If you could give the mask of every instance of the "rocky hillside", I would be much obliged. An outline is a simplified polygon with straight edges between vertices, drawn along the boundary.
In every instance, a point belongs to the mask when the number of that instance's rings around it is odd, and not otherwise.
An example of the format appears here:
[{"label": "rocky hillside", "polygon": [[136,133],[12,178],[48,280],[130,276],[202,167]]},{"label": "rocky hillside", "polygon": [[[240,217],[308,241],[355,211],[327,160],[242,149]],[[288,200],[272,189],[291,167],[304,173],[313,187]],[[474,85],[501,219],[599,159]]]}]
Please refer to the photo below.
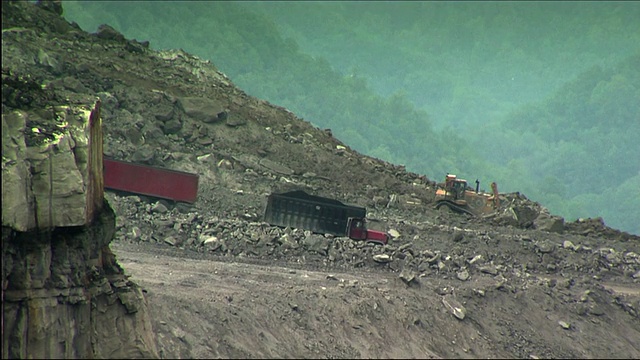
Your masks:
[{"label": "rocky hillside", "polygon": [[[467,321],[468,331],[482,331],[495,352],[507,357],[543,356],[548,357],[640,357],[640,293],[640,237],[609,228],[599,219],[584,219],[568,222],[518,193],[501,195],[504,206],[498,215],[481,219],[434,210],[435,181],[423,174],[410,173],[400,166],[359,154],[331,135],[331,129],[318,129],[285,109],[247,95],[210,63],[182,51],[152,51],[145,42],[127,39],[106,24],[92,35],[65,21],[58,2],[28,3],[3,3],[3,89],[3,299],[13,304],[4,310],[3,353],[18,357],[32,355],[30,347],[15,345],[17,339],[28,345],[36,335],[52,331],[49,319],[68,325],[62,314],[41,320],[29,314],[33,332],[18,330],[26,302],[35,300],[33,295],[10,298],[23,284],[10,274],[43,266],[33,239],[16,224],[15,208],[5,208],[5,181],[18,158],[7,151],[18,136],[5,137],[5,129],[23,129],[26,153],[55,136],[53,128],[65,128],[55,107],[100,104],[105,155],[113,158],[196,173],[201,177],[197,202],[191,205],[120,193],[105,194],[116,215],[113,239],[122,248],[144,247],[188,258],[255,263],[322,271],[340,271],[398,277],[402,286],[441,298],[451,321]],[[367,207],[371,227],[389,231],[393,238],[389,245],[376,246],[343,238],[332,238],[297,229],[280,229],[261,221],[268,193],[296,189]],[[230,349],[198,356],[179,342],[166,342],[157,337],[155,346],[143,347],[142,356],[154,353],[156,343],[161,354],[168,357],[257,356],[250,350]],[[70,267],[59,241],[52,238],[46,243],[62,266]],[[48,289],[47,302],[57,298],[52,289],[66,288],[54,282],[26,285],[27,289]],[[323,347],[326,357],[367,357],[366,352],[332,352],[332,346]],[[85,356],[88,352],[41,351],[32,356]],[[431,355],[444,357],[475,356],[433,347]],[[63,179],[70,189],[86,189],[81,176]],[[434,343],[449,342],[453,333],[444,332],[430,335]],[[93,245],[90,240],[74,242],[74,247],[90,253]],[[387,319],[388,325],[410,332],[398,319]],[[310,356],[290,350],[270,356]],[[15,127],[16,113],[25,114],[23,127]],[[115,353],[94,349],[94,357],[108,357]],[[474,353],[482,358],[493,354],[477,347]],[[314,334],[321,340],[328,330],[319,329]],[[112,240],[107,236],[98,241],[102,247]],[[153,321],[156,335],[162,324]],[[79,144],[71,143],[64,151],[72,150]],[[27,158],[28,164],[37,163],[37,158]],[[562,340],[558,340],[557,330],[564,332]],[[382,352],[369,356],[393,356]],[[62,212],[62,208],[53,208],[50,213]],[[475,346],[469,339],[467,351]],[[394,342],[382,346],[393,349]]]}]

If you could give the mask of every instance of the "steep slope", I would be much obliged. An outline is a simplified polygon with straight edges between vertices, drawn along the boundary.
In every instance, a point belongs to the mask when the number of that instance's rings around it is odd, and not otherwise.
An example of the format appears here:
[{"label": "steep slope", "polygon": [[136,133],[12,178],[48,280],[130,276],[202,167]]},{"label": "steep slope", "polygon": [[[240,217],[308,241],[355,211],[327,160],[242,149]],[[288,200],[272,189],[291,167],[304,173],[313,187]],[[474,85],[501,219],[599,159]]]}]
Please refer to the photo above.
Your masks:
[{"label": "steep slope", "polygon": [[[107,197],[116,214],[115,254],[147,290],[158,350],[162,357],[531,357],[640,357],[639,237],[608,228],[596,218],[566,224],[520,194],[502,194],[507,210],[493,219],[477,219],[433,210],[434,181],[398,166],[357,153],[331,136],[330,130],[319,129],[282,108],[248,96],[210,64],[182,51],[150,51],[146,44],[126,39],[107,25],[90,35],[67,24],[64,20],[29,3],[17,3],[18,15],[3,19],[3,77],[27,78],[29,86],[18,88],[3,80],[3,111],[43,105],[46,99],[101,99],[105,153],[116,158],[198,173],[201,179],[197,203],[191,206],[126,194],[108,193]],[[367,207],[372,226],[390,231],[395,237],[389,245],[374,246],[344,238],[332,238],[294,229],[279,229],[261,221],[267,194],[295,188]]]},{"label": "steep slope", "polygon": [[[627,156],[637,152],[631,126],[639,123],[637,59],[627,71],[614,70],[615,64],[637,51],[640,35],[635,19],[640,17],[640,6],[634,2],[572,3],[545,2],[483,3],[423,2],[281,3],[259,2],[142,3],[72,2],[65,6],[65,16],[93,32],[100,23],[108,23],[129,37],[150,40],[154,49],[180,48],[214,62],[249,94],[284,106],[321,127],[330,127],[336,136],[357,150],[405,166],[412,171],[432,175],[454,172],[497,181],[505,191],[521,190],[565,218],[602,216],[608,225],[639,235],[640,231],[635,222],[639,215],[625,209],[632,202],[624,188],[633,188],[638,182],[636,167],[629,176]],[[525,119],[534,126],[527,132],[515,124]],[[369,85],[388,95],[397,94],[387,98],[376,96]],[[596,129],[588,118],[607,125],[605,129]],[[551,98],[532,109],[523,105]],[[436,131],[432,128],[453,127],[461,131]],[[605,71],[593,72],[592,66],[600,66]],[[535,136],[537,127],[548,134]],[[440,154],[426,158],[423,154]],[[450,151],[439,153],[448,146]]]}]

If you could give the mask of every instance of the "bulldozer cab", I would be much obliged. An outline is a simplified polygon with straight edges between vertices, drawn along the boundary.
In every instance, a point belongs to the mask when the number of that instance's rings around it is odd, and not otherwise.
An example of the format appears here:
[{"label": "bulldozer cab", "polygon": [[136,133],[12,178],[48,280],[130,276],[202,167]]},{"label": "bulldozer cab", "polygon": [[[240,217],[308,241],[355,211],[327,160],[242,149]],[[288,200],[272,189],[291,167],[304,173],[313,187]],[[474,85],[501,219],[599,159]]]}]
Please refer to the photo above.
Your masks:
[{"label": "bulldozer cab", "polygon": [[465,191],[467,187],[467,181],[463,179],[457,179],[455,175],[448,174],[446,178],[445,183],[445,189],[446,193],[445,197],[449,197],[455,201],[465,201]]}]

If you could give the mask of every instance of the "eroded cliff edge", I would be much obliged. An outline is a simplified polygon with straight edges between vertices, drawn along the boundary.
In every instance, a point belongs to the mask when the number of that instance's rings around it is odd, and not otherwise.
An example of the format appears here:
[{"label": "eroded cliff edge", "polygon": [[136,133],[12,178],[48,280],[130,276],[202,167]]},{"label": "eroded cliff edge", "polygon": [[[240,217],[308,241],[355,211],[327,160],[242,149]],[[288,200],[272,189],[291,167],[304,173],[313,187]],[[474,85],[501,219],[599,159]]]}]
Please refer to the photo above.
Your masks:
[{"label": "eroded cliff edge", "polygon": [[56,92],[34,77],[30,67],[42,61],[36,54],[35,60],[28,52],[13,45],[17,37],[40,38],[32,28],[16,26],[36,23],[43,16],[60,16],[50,9],[25,2],[3,3],[2,106],[2,347],[3,358],[93,358],[158,357],[145,297],[142,289],[127,278],[108,246],[115,234],[115,214],[104,198],[102,166],[102,131],[99,100],[77,95],[72,91]]},{"label": "eroded cliff edge", "polygon": [[115,233],[115,214],[103,197],[101,129],[98,103],[58,105],[26,110],[2,108],[2,145],[3,151],[2,174],[2,247],[3,355],[10,358],[86,358],[157,357],[151,325],[142,289],[128,280],[108,247]]}]

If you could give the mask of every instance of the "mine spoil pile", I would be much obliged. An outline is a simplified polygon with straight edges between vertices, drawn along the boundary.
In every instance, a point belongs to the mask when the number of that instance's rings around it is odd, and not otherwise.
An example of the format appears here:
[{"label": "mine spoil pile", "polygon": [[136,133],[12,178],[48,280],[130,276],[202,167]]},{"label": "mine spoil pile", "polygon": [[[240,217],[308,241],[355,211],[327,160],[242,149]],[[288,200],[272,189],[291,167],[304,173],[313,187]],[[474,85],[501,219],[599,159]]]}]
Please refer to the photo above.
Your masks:
[{"label": "mine spoil pile", "polygon": [[[359,153],[332,136],[330,129],[319,129],[285,109],[245,94],[211,63],[180,50],[153,51],[146,42],[126,38],[106,24],[91,34],[64,20],[60,2],[4,2],[2,8],[2,77],[3,357],[341,357],[395,357],[640,358],[640,237],[607,227],[600,218],[566,221],[520,193],[501,194],[501,210],[489,217],[477,217],[434,210],[435,179]],[[392,238],[386,246],[270,225],[262,220],[268,194],[296,190],[366,207],[370,228],[388,231]],[[102,192],[102,155],[110,158],[199,174],[198,200],[192,205],[125,193]]]}]

